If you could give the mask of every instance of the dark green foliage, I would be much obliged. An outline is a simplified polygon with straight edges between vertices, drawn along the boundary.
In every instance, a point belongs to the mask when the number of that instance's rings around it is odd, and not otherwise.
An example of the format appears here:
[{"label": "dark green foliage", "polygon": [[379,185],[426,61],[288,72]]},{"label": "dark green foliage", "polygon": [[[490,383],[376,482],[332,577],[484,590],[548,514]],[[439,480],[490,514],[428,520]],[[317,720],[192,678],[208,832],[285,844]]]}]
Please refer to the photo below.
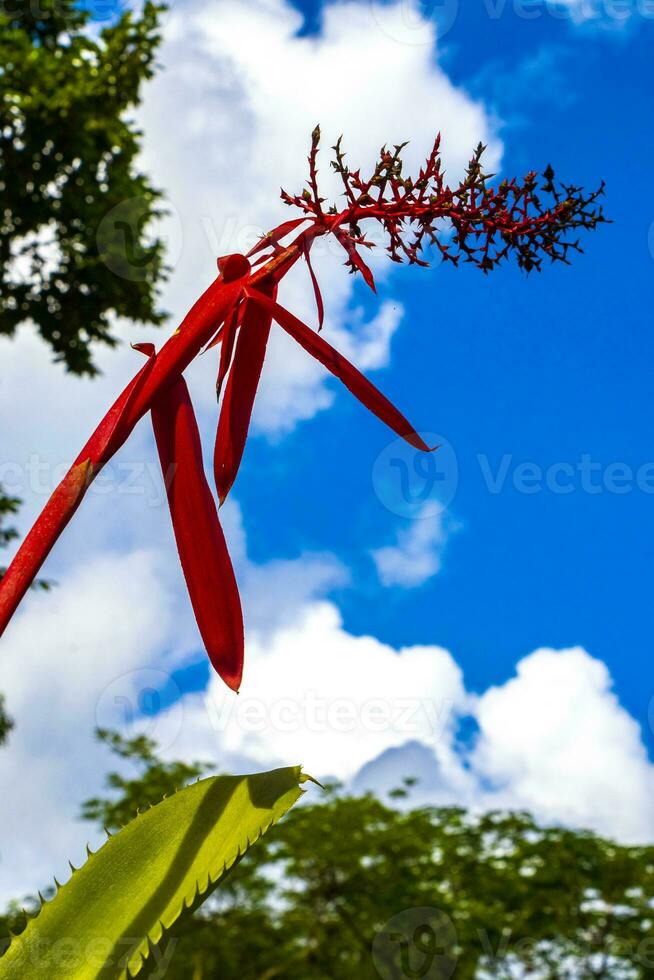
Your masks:
[{"label": "dark green foliage", "polygon": [[[6,496],[0,487],[0,548],[4,548],[17,537],[17,531],[12,527],[6,527],[6,521],[7,517],[13,515],[17,512],[21,502],[17,498]],[[5,569],[0,566],[0,579],[4,573]]]},{"label": "dark green foliage", "polygon": [[96,738],[108,746],[115,755],[124,760],[128,760],[138,769],[135,778],[128,778],[118,772],[109,772],[105,781],[107,788],[117,794],[117,798],[96,798],[85,801],[82,808],[82,818],[95,822],[110,831],[119,829],[133,819],[139,809],[155,804],[211,770],[212,766],[202,763],[163,762],[155,755],[156,744],[144,736],[137,736],[127,740],[117,732],[103,729],[96,729]]},{"label": "dark green foliage", "polygon": [[[425,808],[399,810],[369,796],[349,797],[333,787],[323,802],[297,807],[246,856],[218,893],[183,927],[166,980],[259,980],[285,977],[306,980],[375,980],[379,977],[506,978],[527,975],[540,978],[640,978],[654,975],[654,848],[622,847],[588,833],[538,826],[527,814],[507,813],[473,816],[459,809]],[[106,733],[102,736],[122,757],[135,757],[143,767],[143,779],[124,783],[110,779],[110,785],[124,796],[85,806],[85,816],[102,822],[118,814],[122,820],[138,805],[150,801],[161,770],[150,742],[141,747]],[[173,784],[186,770],[167,763],[164,771]],[[439,910],[436,919],[425,918],[424,907]],[[401,963],[403,941],[408,959]]]},{"label": "dark green foliage", "polygon": [[[32,319],[58,359],[73,373],[94,374],[90,343],[97,340],[111,345],[110,314],[160,324],[163,315],[156,309],[156,286],[163,272],[163,243],[147,239],[147,225],[158,212],[159,195],[135,167],[140,135],[125,115],[138,104],[141,83],[153,74],[160,8],[147,1],[140,16],[125,14],[94,37],[85,27],[89,16],[72,0],[40,0],[36,3],[11,3],[0,8],[0,317],[0,334],[13,335],[19,324]],[[44,262],[44,243],[52,261]],[[21,270],[13,268],[19,255]]]},{"label": "dark green foliage", "polygon": [[[138,103],[140,83],[153,73],[159,7],[147,2],[140,19],[125,15],[93,41],[85,29],[89,17],[74,0],[42,0],[32,3],[19,2],[0,5],[0,285],[0,334],[12,336],[20,323],[31,318],[58,358],[74,373],[94,373],[89,344],[94,340],[112,343],[108,328],[110,313],[158,323],[162,318],[155,308],[155,285],[162,272],[162,242],[143,243],[143,231],[156,212],[157,195],[144,176],[133,170],[140,135],[123,116]],[[16,513],[21,502],[0,491],[0,549],[16,539],[18,532],[5,521]],[[133,260],[141,274],[128,278],[117,274],[127,258],[124,221],[135,234]],[[33,240],[36,235],[55,245],[56,263],[45,267]],[[0,696],[0,744],[12,727]],[[30,275],[15,277],[12,263],[18,256]],[[110,212],[118,206],[121,220],[111,220]],[[36,586],[46,589],[50,584],[41,580]]]},{"label": "dark green foliage", "polygon": [[[15,514],[20,504],[19,500],[5,495],[0,488],[0,548],[5,547],[16,538],[17,534],[16,530],[11,527],[6,527],[5,521],[7,516]],[[5,711],[5,701],[3,695],[0,693],[0,746],[6,741],[7,737],[13,726],[13,723]],[[0,580],[4,573],[5,569],[0,566]]]},{"label": "dark green foliage", "polygon": [[5,701],[4,696],[0,693],[0,746],[8,739],[6,738],[13,727],[13,723],[11,719],[7,714],[5,708]]},{"label": "dark green foliage", "polygon": [[[20,506],[21,502],[18,498],[11,497],[5,494],[0,486],[0,548],[4,548],[18,537],[18,533],[14,527],[7,527],[6,522],[7,516],[16,514]],[[33,588],[47,591],[52,587],[52,583],[47,580],[40,579],[33,582]],[[0,565],[0,578],[1,580],[7,568]]]}]

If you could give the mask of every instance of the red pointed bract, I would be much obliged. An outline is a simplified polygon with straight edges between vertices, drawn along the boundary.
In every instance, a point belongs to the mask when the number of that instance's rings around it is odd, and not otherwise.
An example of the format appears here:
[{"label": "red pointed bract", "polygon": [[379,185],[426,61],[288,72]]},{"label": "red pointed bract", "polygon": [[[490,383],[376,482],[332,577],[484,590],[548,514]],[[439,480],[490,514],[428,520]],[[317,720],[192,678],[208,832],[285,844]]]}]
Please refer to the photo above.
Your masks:
[{"label": "red pointed bract", "polygon": [[361,256],[357,248],[342,230],[334,230],[335,236],[347,253],[352,265],[362,273],[365,281],[372,291],[376,293],[376,287],[373,274],[371,270]]},{"label": "red pointed bract", "polygon": [[257,290],[250,287],[246,289],[246,295],[269,313],[304,349],[321,363],[333,374],[372,412],[412,446],[424,451],[432,451],[407,420],[393,405],[363,374],[313,330],[284,308]]},{"label": "red pointed bract", "polygon": [[306,217],[296,219],[292,219],[284,222],[262,237],[259,241],[247,254],[248,259],[252,257],[271,245],[277,245],[279,241],[302,224],[308,221]]},{"label": "red pointed bract", "polygon": [[218,374],[216,385],[217,397],[219,397],[233,357],[237,331],[239,324],[239,314],[242,307],[237,307],[227,321],[225,325],[223,333]]},{"label": "red pointed bract", "polygon": [[197,623],[212,665],[230,688],[238,692],[242,678],[244,647],[243,619],[237,584],[213,497],[204,472],[199,431],[186,383],[181,378],[159,395],[152,408],[153,426],[165,483],[178,552]]},{"label": "red pointed bract", "polygon": [[149,379],[156,360],[155,347],[151,343],[133,345],[134,349],[147,356],[147,362],[121,394],[102,421],[89,442],[77,459],[76,464],[89,457],[93,465],[94,469],[97,473],[113,454],[126,437],[125,430],[129,424],[128,419],[136,399]]},{"label": "red pointed bract", "polygon": [[310,275],[314,291],[318,314],[318,319],[319,323],[318,330],[321,331],[324,323],[324,305],[319,284],[312,265],[310,255],[310,245],[305,241],[304,248],[304,255]]},{"label": "red pointed bract", "polygon": [[[272,314],[255,303],[247,303],[244,311],[219,417],[214,454],[214,469],[216,485],[221,505],[227,496],[236,478],[243,454],[249,428],[253,406],[263,366],[272,318]],[[277,285],[265,279],[261,286],[267,297],[276,296]]]},{"label": "red pointed bract", "polygon": [[218,330],[212,340],[205,346],[201,352],[202,354],[206,353],[222,342],[225,327],[223,323]]}]

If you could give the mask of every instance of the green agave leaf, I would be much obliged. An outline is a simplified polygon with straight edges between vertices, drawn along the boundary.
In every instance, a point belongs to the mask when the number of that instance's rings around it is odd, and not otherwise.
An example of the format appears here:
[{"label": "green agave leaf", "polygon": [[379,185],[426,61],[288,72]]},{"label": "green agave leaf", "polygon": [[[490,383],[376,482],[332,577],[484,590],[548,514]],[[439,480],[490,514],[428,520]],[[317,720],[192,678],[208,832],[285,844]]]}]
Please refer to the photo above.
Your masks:
[{"label": "green agave leaf", "polygon": [[162,952],[158,946],[182,915],[194,912],[251,845],[289,810],[303,793],[300,785],[308,779],[298,767],[239,777],[222,776],[203,779],[139,815],[106,843],[61,887],[52,901],[45,902],[22,934],[14,938],[6,954],[0,960],[0,980],[122,980],[160,967]]}]

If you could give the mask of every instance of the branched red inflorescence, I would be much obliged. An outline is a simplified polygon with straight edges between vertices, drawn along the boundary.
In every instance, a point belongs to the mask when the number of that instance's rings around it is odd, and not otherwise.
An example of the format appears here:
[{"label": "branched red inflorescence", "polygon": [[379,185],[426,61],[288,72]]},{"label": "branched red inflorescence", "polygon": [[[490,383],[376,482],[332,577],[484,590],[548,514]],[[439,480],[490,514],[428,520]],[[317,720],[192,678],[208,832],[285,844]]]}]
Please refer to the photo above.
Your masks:
[{"label": "branched red inflorescence", "polygon": [[[312,135],[307,186],[300,196],[282,193],[283,201],[302,210],[302,215],[281,224],[262,238],[247,256],[236,254],[218,259],[219,275],[157,354],[151,344],[135,345],[149,359],[112,406],[45,507],[0,583],[0,636],[60,534],[80,504],[89,485],[146,413],[152,416],[179,555],[198,625],[212,664],[231,688],[239,690],[243,666],[244,636],[238,589],[213,498],[203,470],[199,433],[182,373],[196,355],[220,345],[217,391],[223,391],[214,454],[214,476],[221,505],[235,481],[242,458],[273,320],[346,386],[371,411],[418,450],[430,451],[416,430],[380,391],[318,334],[277,302],[278,284],[297,261],[305,258],[315,294],[320,332],[324,317],[324,303],[309,255],[318,237],[332,233],[344,250],[350,272],[359,273],[374,291],[376,282],[361,252],[374,247],[360,227],[368,219],[380,223],[389,239],[387,249],[393,261],[427,266],[430,249],[455,266],[463,259],[486,273],[511,254],[525,271],[540,269],[543,258],[567,263],[570,251],[581,251],[578,240],[568,237],[578,229],[592,229],[605,220],[598,202],[604,186],[586,196],[579,187],[555,184],[552,168],[545,169],[540,189],[536,173],[495,185],[482,168],[483,145],[478,146],[464,178],[453,190],[446,182],[440,158],[440,136],[416,178],[404,178],[401,156],[405,143],[383,151],[370,178],[348,168],[339,139],[332,165],[341,178],[345,201],[342,209],[320,197],[317,166],[320,132],[317,126]],[[285,247],[281,242],[295,232],[299,234]]]},{"label": "branched red inflorescence", "polygon": [[317,195],[316,162],[321,130],[317,127],[313,134],[308,187],[300,196],[281,192],[284,203],[302,209],[318,233],[333,232],[348,253],[351,272],[361,271],[368,280],[359,249],[375,247],[361,232],[360,223],[369,219],[380,222],[388,237],[388,251],[392,261],[428,265],[424,252],[433,246],[444,260],[457,265],[462,258],[487,272],[512,253],[526,272],[541,267],[543,257],[567,263],[569,251],[581,251],[578,240],[567,240],[574,229],[591,229],[605,220],[598,202],[604,191],[604,185],[586,196],[580,187],[556,183],[551,165],[545,169],[540,189],[537,172],[530,172],[521,180],[504,180],[496,186],[492,184],[494,175],[485,173],[482,161],[486,147],[480,143],[468,165],[464,179],[453,189],[446,182],[440,152],[441,138],[439,133],[428,159],[415,178],[403,176],[402,152],[407,143],[396,145],[392,153],[383,147],[372,175],[366,178],[348,168],[340,139],[333,148],[335,155],[332,166],[342,180],[347,207],[340,211],[334,203],[324,212],[324,200]]}]

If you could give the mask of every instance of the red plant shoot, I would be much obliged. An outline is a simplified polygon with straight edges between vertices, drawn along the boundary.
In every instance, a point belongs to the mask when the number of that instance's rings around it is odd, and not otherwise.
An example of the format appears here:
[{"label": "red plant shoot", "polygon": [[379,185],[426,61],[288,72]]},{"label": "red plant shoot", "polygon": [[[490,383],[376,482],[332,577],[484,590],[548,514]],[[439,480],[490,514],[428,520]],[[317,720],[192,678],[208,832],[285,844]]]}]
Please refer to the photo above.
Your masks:
[{"label": "red plant shoot", "polygon": [[[586,196],[581,188],[556,183],[550,166],[539,179],[536,173],[494,185],[481,164],[485,147],[478,145],[463,180],[453,189],[446,183],[440,156],[440,135],[416,178],[403,177],[402,144],[382,152],[370,177],[348,169],[339,139],[332,166],[343,182],[344,206],[326,205],[318,190],[317,167],[320,131],[317,126],[312,135],[307,188],[297,197],[282,191],[282,200],[303,213],[271,230],[246,256],[235,254],[218,259],[219,274],[157,354],[152,345],[135,345],[149,359],[107,413],[28,534],[0,584],[0,636],[94,478],[128,438],[138,421],[150,411],[163,470],[178,552],[199,629],[213,666],[232,689],[238,690],[242,678],[244,639],[239,593],[212,494],[203,471],[199,432],[182,372],[201,351],[220,345],[217,387],[221,400],[214,456],[215,481],[221,505],[237,478],[273,321],[346,386],[372,412],[416,449],[430,450],[412,425],[375,386],[319,335],[324,319],[324,304],[309,254],[317,237],[333,234],[344,250],[350,273],[359,273],[374,291],[376,282],[362,254],[373,247],[361,227],[368,220],[379,222],[387,237],[391,261],[427,265],[426,251],[432,249],[455,267],[463,259],[487,273],[512,254],[525,272],[541,268],[543,258],[568,263],[570,253],[581,250],[577,239],[569,237],[578,229],[592,229],[605,220],[598,202],[604,186]],[[276,301],[279,285],[293,265],[305,259],[316,298],[319,331],[311,329]],[[296,237],[284,247],[282,241],[297,231]]]}]

